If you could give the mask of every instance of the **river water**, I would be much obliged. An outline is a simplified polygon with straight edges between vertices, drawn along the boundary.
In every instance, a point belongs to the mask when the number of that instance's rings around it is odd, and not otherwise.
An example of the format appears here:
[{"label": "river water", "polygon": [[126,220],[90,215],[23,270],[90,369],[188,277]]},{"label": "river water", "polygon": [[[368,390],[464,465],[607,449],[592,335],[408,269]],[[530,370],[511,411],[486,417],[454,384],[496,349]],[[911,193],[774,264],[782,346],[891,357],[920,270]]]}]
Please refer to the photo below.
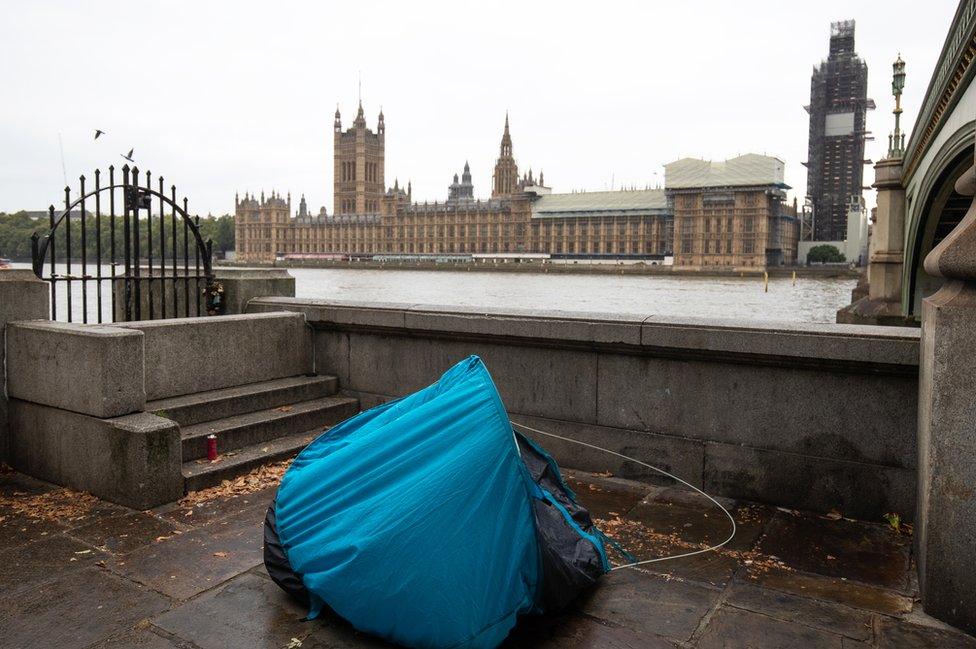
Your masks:
[{"label": "river water", "polygon": [[764,292],[762,278],[671,277],[643,275],[575,274],[549,274],[478,271],[426,271],[362,269],[288,269],[296,278],[297,297],[420,304],[526,308],[552,310],[696,317],[741,318],[756,320],[802,322],[835,322],[836,310],[850,303],[851,291],[857,283],[854,279],[797,278],[795,287],[790,278],[770,278],[768,292]]},{"label": "river water", "polygon": [[[547,274],[465,270],[428,271],[377,269],[312,269],[294,268],[289,270],[296,278],[296,297],[416,304],[497,308],[515,308],[692,317],[738,318],[754,320],[804,322],[834,322],[837,309],[848,304],[855,279],[797,278],[795,286],[790,278],[770,278],[768,292],[764,292],[762,278],[584,274]],[[103,319],[111,322],[110,284],[103,283]],[[76,284],[73,288],[74,320],[81,321],[81,288]],[[89,322],[97,321],[94,285],[89,287]],[[63,285],[59,287],[59,319],[64,319],[66,297]],[[29,264],[16,263],[15,267],[29,268]],[[107,277],[111,272],[104,266],[103,273]]]}]

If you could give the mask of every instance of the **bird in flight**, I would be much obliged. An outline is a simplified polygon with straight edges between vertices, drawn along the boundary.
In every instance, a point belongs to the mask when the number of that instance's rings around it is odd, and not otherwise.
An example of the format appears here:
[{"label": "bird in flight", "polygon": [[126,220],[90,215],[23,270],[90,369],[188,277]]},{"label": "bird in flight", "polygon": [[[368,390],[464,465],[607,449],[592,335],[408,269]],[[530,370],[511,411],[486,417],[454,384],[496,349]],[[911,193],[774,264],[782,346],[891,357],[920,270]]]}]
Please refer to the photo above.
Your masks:
[{"label": "bird in flight", "polygon": [[130,162],[134,162],[133,158],[132,158],[134,151],[134,149],[130,149],[128,153],[129,154],[121,154],[123,158],[129,161]]},{"label": "bird in flight", "polygon": [[96,129],[95,132],[94,139],[96,140],[102,135],[106,133],[100,129]]}]

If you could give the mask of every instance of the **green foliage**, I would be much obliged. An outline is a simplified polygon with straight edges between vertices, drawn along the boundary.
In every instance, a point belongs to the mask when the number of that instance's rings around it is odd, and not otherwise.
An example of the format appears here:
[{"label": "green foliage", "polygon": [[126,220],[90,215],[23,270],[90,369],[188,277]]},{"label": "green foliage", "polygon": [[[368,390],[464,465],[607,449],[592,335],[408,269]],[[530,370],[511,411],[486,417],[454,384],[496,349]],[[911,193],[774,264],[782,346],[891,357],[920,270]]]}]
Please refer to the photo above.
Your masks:
[{"label": "green foliage", "polygon": [[828,244],[822,244],[811,248],[808,254],[807,259],[808,263],[841,263],[845,261],[845,257],[841,251],[835,246]]},{"label": "green foliage", "polygon": [[[31,256],[31,235],[36,232],[42,238],[49,230],[48,218],[34,219],[22,211],[14,214],[0,213],[0,257],[29,261]],[[212,240],[214,252],[234,249],[234,219],[230,214],[217,217],[204,217],[200,219],[199,226],[202,240]],[[88,260],[93,263],[97,255],[96,227],[96,216],[89,213],[86,218],[85,236]],[[101,215],[101,247],[103,261],[110,257],[112,224],[109,216]],[[71,249],[73,258],[81,258],[81,219],[74,214],[71,219]],[[116,259],[123,259],[124,217],[115,217]],[[55,238],[59,259],[64,254],[67,234],[66,223],[58,227]],[[167,217],[165,221],[166,231],[165,249],[169,258],[172,254],[171,220]],[[140,222],[140,250],[146,251],[148,243],[148,231],[144,218]],[[159,219],[153,219],[153,252],[159,251]],[[182,254],[183,238],[182,227],[178,227],[178,251]]]}]

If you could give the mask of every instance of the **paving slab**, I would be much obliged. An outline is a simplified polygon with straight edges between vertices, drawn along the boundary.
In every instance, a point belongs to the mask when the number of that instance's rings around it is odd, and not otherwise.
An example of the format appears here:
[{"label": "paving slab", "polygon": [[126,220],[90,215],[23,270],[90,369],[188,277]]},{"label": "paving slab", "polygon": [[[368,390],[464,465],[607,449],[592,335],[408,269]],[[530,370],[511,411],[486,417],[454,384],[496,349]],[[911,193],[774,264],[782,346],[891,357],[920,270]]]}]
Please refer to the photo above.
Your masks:
[{"label": "paving slab", "polygon": [[664,638],[637,634],[627,629],[608,625],[579,615],[564,614],[560,615],[526,616],[520,619],[518,624],[499,649],[675,649],[675,643]]},{"label": "paving slab", "polygon": [[[263,517],[276,489],[272,487],[249,495],[217,496],[199,505],[173,504],[143,513],[97,501],[72,520],[51,519],[51,512],[71,511],[72,494],[66,491],[44,506],[46,519],[18,514],[0,522],[0,647],[134,647],[148,649],[199,649],[234,646],[284,648],[296,637],[305,649],[390,647],[387,643],[355,631],[348,623],[328,611],[315,621],[303,622],[305,610],[277,588],[264,571],[261,553]],[[908,557],[910,539],[883,526],[781,511],[725,500],[733,508],[741,529],[730,549],[611,573],[563,613],[522,618],[505,645],[506,649],[532,648],[735,647],[974,647],[976,640],[919,615]],[[691,492],[614,478],[573,473],[570,484],[593,509],[644,538],[640,552],[648,556],[686,551],[719,536],[724,518],[713,517],[715,507]],[[46,484],[7,473],[0,475],[0,493],[39,494],[51,490]],[[783,563],[767,560],[774,553]]]},{"label": "paving slab", "polygon": [[57,533],[64,529],[63,525],[55,521],[36,518],[26,514],[20,513],[9,507],[0,507],[0,551],[24,545],[31,542],[36,541]]},{"label": "paving slab", "polygon": [[628,512],[650,493],[658,490],[658,487],[634,481],[568,471],[562,474],[568,485],[575,493],[579,502],[587,508],[593,518],[607,518],[616,514],[622,515]]},{"label": "paving slab", "polygon": [[20,593],[105,559],[106,555],[86,544],[59,534],[10,550],[0,553],[0,593],[7,597]]},{"label": "paving slab", "polygon": [[209,589],[261,563],[262,559],[262,521],[227,519],[212,526],[193,530],[113,558],[107,563],[114,572],[146,585],[177,600],[183,600]]},{"label": "paving slab", "polygon": [[[732,531],[731,524],[723,512],[706,501],[693,506],[669,500],[663,495],[640,502],[625,517],[638,521],[651,530],[666,535],[674,535],[683,541],[692,544],[714,545],[728,538]],[[769,509],[759,505],[731,505],[729,510],[736,522],[735,536],[724,548],[742,551],[751,550],[763,531],[771,515]]]},{"label": "paving slab", "polygon": [[760,551],[779,558],[788,565],[798,570],[833,577],[840,577],[890,589],[906,590],[908,586],[908,571],[912,537],[893,531],[890,527],[842,519],[836,520],[810,515],[799,515],[778,511],[768,526],[766,536],[760,543]]},{"label": "paving slab", "polygon": [[154,626],[205,649],[241,646],[286,646],[293,637],[305,638],[314,628],[314,623],[301,622],[307,612],[271,582],[252,574],[244,574],[193,600],[161,615],[152,621]]},{"label": "paving slab", "polygon": [[907,647],[922,649],[976,649],[976,639],[957,631],[920,625],[888,618],[881,619],[878,634],[878,648],[883,649],[893,649]]},{"label": "paving slab", "polygon": [[270,581],[253,574],[244,574],[190,602],[161,615],[152,622],[155,626],[202,649],[224,649],[228,647],[287,647],[293,638],[300,639],[302,649],[316,648],[361,647],[391,647],[393,646],[357,632],[343,621],[328,613],[316,620],[303,621],[307,611]]},{"label": "paving slab", "polygon": [[[190,643],[162,635],[162,634],[150,628],[136,628],[108,638],[90,646],[85,649],[116,649],[120,648],[133,649],[195,649]],[[145,623],[141,623],[136,627],[149,626]]]},{"label": "paving slab", "polygon": [[871,613],[837,604],[798,596],[741,583],[736,583],[726,593],[725,605],[773,617],[782,621],[811,627],[859,641],[868,641],[873,637],[872,626],[874,617]]},{"label": "paving slab", "polygon": [[828,633],[808,627],[783,621],[748,611],[722,606],[711,618],[695,648],[700,649],[760,649],[842,649],[844,645],[841,636]]},{"label": "paving slab", "polygon": [[207,502],[199,503],[178,502],[156,508],[153,512],[178,524],[189,527],[198,527],[211,524],[215,521],[252,512],[255,517],[263,520],[265,512],[277,493],[277,485],[251,494],[216,498]]},{"label": "paving slab", "polygon": [[[724,541],[731,532],[731,526],[726,516],[704,497],[693,492],[669,488],[652,492],[625,515],[604,524],[604,530],[639,561],[674,556],[693,551]],[[747,557],[744,553],[752,550],[771,516],[771,510],[760,505],[735,503],[726,500],[723,504],[731,511],[737,523],[736,535],[729,544],[718,551],[646,564],[642,568],[646,571],[715,586],[726,586]]]},{"label": "paving slab", "polygon": [[577,606],[583,614],[611,624],[626,628],[641,635],[662,636],[684,642],[690,638],[702,619],[719,599],[719,591],[677,580],[668,580],[656,575],[646,574],[633,569],[625,569],[612,572],[602,578],[597,588],[582,597]]},{"label": "paving slab", "polygon": [[160,538],[172,536],[175,530],[182,533],[183,529],[171,522],[144,512],[136,512],[95,522],[72,530],[69,535],[107,552],[118,554],[128,553],[140,547],[154,543]]},{"label": "paving slab", "polygon": [[848,580],[776,568],[772,568],[762,571],[751,571],[746,573],[745,578],[761,587],[842,604],[851,607],[891,615],[902,615],[911,611],[913,605],[912,598],[898,592],[855,582]]},{"label": "paving slab", "polygon": [[170,603],[168,599],[148,589],[121,579],[97,567],[91,567],[68,575],[23,593],[16,597],[4,597],[0,603],[0,644],[5,647],[56,647],[60,649],[81,648],[114,635],[169,607]]},{"label": "paving slab", "polygon": [[27,494],[32,495],[40,494],[55,490],[57,486],[31,477],[27,475],[14,471],[4,465],[0,465],[0,497],[8,497]]}]

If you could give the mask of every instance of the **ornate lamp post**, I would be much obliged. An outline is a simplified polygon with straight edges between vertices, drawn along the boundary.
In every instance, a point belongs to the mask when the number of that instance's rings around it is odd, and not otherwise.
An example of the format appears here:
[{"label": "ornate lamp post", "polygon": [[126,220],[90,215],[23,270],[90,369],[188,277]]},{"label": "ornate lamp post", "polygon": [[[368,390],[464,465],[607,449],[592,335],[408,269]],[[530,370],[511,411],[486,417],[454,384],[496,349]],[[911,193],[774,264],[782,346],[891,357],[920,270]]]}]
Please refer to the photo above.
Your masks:
[{"label": "ornate lamp post", "polygon": [[895,126],[893,134],[889,134],[889,147],[888,158],[900,158],[904,156],[905,150],[904,145],[905,135],[901,132],[900,125],[900,118],[902,111],[900,104],[900,100],[905,82],[905,63],[899,55],[893,65],[892,92],[896,102],[894,111],[895,119]]}]

